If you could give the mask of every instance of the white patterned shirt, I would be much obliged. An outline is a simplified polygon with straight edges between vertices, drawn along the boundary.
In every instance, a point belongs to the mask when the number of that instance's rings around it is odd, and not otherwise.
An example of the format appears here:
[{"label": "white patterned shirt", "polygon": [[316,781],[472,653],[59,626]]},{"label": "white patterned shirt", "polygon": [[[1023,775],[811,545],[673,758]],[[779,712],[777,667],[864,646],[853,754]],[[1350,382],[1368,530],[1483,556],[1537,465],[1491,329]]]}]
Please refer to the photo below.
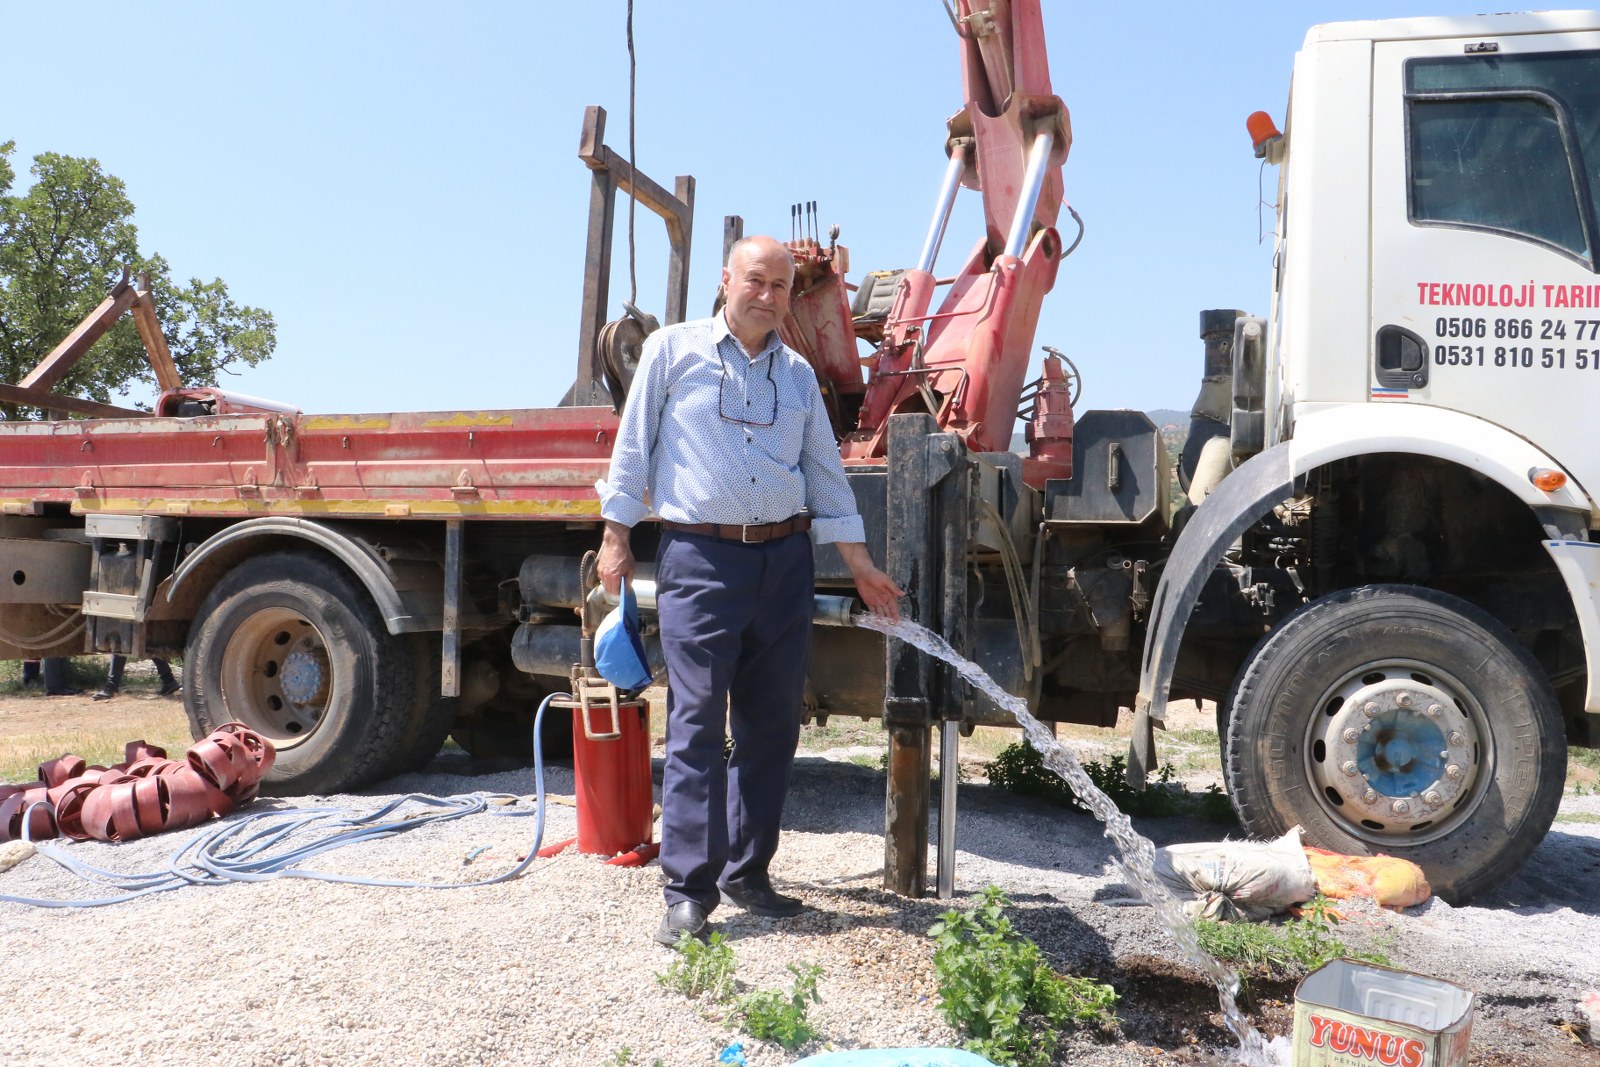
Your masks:
[{"label": "white patterned shirt", "polygon": [[608,477],[596,483],[604,518],[632,527],[653,512],[663,520],[682,523],[761,524],[782,521],[804,510],[810,512],[815,542],[865,542],[864,527],[842,465],[828,415],[811,365],[771,331],[759,356],[749,358],[720,313],[713,318],[667,326],[647,337],[622,416]]}]

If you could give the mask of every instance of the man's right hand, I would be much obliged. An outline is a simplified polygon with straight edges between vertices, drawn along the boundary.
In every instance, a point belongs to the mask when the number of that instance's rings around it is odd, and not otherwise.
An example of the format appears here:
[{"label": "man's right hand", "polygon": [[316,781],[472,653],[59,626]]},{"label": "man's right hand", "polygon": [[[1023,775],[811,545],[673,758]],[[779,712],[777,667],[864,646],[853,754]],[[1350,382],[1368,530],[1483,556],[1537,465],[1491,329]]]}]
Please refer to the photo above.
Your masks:
[{"label": "man's right hand", "polygon": [[631,548],[631,529],[617,522],[607,520],[605,524],[602,542],[597,562],[597,572],[607,593],[615,596],[620,595],[621,580],[625,577],[632,579],[635,569],[635,561]]}]

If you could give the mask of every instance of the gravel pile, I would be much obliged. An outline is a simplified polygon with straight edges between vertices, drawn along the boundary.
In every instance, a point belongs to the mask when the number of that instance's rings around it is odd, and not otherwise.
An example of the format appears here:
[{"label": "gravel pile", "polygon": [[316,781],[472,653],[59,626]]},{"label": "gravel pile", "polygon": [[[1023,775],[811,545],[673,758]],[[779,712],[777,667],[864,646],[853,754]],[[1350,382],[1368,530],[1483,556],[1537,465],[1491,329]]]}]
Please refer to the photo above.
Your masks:
[{"label": "gravel pile", "polygon": [[[822,1001],[810,1014],[821,1038],[795,1054],[742,1036],[724,1006],[689,1001],[657,984],[672,956],[650,939],[663,909],[658,867],[616,868],[573,852],[536,862],[518,881],[474,889],[379,889],[287,878],[262,883],[188,887],[111,907],[49,910],[0,903],[13,1008],[0,1039],[0,1064],[31,1065],[119,1062],[255,1065],[710,1064],[735,1040],[751,1065],[784,1063],[825,1049],[956,1045],[960,1039],[940,1020],[927,929],[948,903],[901,899],[881,891],[883,786],[881,774],[840,759],[801,757],[774,882],[811,905],[805,916],[779,923],[723,907],[712,917],[735,947],[738,980],[747,988],[789,988],[789,962],[820,964]],[[1479,906],[1454,909],[1436,900],[1400,917],[1357,907],[1342,932],[1349,943],[1375,943],[1401,966],[1463,982],[1480,992],[1475,1062],[1535,1065],[1600,1061],[1556,1029],[1584,989],[1600,987],[1595,885],[1600,849],[1594,822],[1562,822],[1524,873]],[[960,791],[958,897],[995,882],[1016,902],[1016,921],[1058,968],[1110,978],[1161,970],[1172,949],[1149,909],[1116,904],[1126,895],[1095,821],[969,783]],[[480,815],[327,854],[319,869],[377,878],[460,882],[509,869],[533,841],[533,819]],[[1214,1020],[1177,1028],[1180,1007],[1129,981],[1121,1037],[1068,1039],[1062,1062],[1126,1065],[1228,1062]],[[384,795],[258,800],[247,812],[325,805],[369,809],[398,793],[532,792],[526,769],[468,777],[469,764],[440,758],[427,772],[386,783]],[[159,870],[192,834],[184,831],[119,846],[85,843],[66,846],[84,861],[128,872]],[[86,885],[38,855],[0,876],[0,894],[67,898],[92,895]],[[1160,844],[1217,838],[1216,826],[1171,818],[1140,823]],[[544,839],[547,844],[575,834],[575,810],[551,804]],[[546,776],[552,794],[572,794],[572,771],[557,765]],[[1600,818],[1600,800],[1568,800],[1569,815]]]}]

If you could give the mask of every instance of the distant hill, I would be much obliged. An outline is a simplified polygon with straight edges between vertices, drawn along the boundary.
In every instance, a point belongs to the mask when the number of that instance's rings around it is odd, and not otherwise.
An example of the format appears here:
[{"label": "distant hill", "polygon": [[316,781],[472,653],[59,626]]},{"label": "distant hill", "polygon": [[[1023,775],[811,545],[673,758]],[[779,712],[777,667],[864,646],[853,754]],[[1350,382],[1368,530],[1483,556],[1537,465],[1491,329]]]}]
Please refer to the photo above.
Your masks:
[{"label": "distant hill", "polygon": [[1186,434],[1190,420],[1190,412],[1174,409],[1156,409],[1145,412],[1157,426],[1163,428],[1170,426],[1178,428]]}]

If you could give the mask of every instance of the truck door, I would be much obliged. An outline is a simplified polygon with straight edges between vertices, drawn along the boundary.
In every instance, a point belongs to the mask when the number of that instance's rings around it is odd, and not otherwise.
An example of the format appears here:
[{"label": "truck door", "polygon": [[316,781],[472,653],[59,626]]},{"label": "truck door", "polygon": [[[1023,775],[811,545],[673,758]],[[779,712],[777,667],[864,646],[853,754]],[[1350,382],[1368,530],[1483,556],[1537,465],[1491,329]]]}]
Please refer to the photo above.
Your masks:
[{"label": "truck door", "polygon": [[1597,193],[1600,189],[1600,32],[1375,43],[1373,74],[1371,398],[1378,403],[1425,403],[1472,413],[1524,436],[1562,463],[1592,497],[1600,491],[1600,451],[1594,426],[1600,404],[1600,277],[1597,273]]}]

